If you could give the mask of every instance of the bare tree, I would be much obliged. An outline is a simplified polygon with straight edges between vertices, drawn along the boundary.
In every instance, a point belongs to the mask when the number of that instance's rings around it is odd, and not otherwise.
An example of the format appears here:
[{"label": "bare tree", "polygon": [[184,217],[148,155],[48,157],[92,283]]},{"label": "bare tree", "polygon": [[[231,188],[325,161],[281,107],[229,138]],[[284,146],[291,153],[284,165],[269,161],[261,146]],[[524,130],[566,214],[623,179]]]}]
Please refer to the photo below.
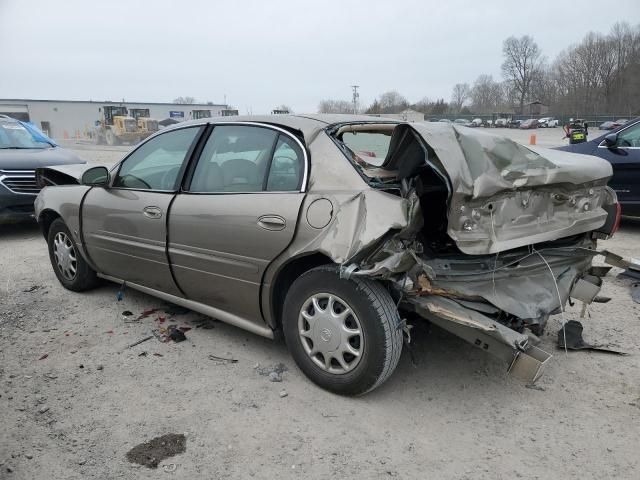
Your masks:
[{"label": "bare tree", "polygon": [[405,97],[396,91],[392,90],[384,93],[379,96],[378,102],[380,106],[381,113],[398,113],[407,108],[408,108],[409,104]]},{"label": "bare tree", "polygon": [[194,97],[186,96],[185,97],[181,96],[176,98],[173,101],[173,103],[178,104],[192,104],[196,103],[196,99]]},{"label": "bare tree", "polygon": [[510,82],[515,90],[518,94],[519,111],[522,112],[525,100],[528,98],[532,84],[543,62],[539,48],[532,37],[525,35],[520,38],[512,37],[507,38],[503,44],[503,51],[504,61],[502,65],[502,72],[506,80]]},{"label": "bare tree", "polygon": [[455,113],[459,113],[467,100],[469,99],[471,93],[471,89],[467,83],[459,83],[454,85],[452,92],[450,107]]},{"label": "bare tree", "polygon": [[318,108],[318,113],[331,113],[335,114],[348,113],[353,113],[353,106],[352,102],[344,100],[337,100],[328,99],[320,101]]},{"label": "bare tree", "polygon": [[503,93],[502,86],[494,80],[492,76],[483,74],[478,77],[475,82],[470,94],[472,102],[472,108],[475,113],[491,113],[496,111],[503,101]]}]

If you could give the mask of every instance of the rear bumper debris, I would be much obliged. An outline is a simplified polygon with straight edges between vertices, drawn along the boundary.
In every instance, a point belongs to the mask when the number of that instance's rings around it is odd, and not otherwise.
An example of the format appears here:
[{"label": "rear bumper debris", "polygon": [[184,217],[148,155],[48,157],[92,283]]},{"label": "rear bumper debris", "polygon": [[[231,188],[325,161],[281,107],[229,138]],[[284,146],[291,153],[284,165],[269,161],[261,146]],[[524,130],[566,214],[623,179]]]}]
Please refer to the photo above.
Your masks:
[{"label": "rear bumper debris", "polygon": [[411,297],[407,299],[404,306],[436,325],[505,362],[508,366],[508,373],[528,383],[533,383],[542,375],[546,364],[552,355],[530,344],[528,336],[517,332],[501,324],[478,312],[471,310],[459,304],[454,300],[434,295],[418,297]]}]

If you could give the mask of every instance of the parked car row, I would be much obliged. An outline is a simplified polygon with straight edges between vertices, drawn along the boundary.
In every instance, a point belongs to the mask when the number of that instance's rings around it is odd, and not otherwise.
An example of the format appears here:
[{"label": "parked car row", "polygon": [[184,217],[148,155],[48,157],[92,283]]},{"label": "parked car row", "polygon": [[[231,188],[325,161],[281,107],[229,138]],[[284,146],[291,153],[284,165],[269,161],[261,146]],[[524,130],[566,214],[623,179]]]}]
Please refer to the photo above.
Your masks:
[{"label": "parked car row", "polygon": [[602,123],[599,127],[599,130],[612,130],[621,126],[625,124],[630,120],[627,119],[619,119],[615,121],[606,121]]},{"label": "parked car row", "polygon": [[552,117],[546,117],[535,119],[520,120],[503,118],[498,118],[494,121],[490,120],[484,120],[478,117],[471,120],[467,119],[456,119],[452,121],[448,119],[440,119],[439,122],[448,123],[453,123],[457,125],[469,127],[502,128],[520,128],[524,129],[539,128],[554,128],[559,126],[559,121]]}]

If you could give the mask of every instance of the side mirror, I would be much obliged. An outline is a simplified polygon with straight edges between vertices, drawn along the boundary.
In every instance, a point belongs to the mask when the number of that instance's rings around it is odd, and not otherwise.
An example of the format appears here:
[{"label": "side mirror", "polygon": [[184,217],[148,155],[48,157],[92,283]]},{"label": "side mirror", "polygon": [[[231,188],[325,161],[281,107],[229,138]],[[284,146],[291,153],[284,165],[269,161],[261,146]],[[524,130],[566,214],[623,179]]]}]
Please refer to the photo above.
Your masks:
[{"label": "side mirror", "polygon": [[608,148],[613,148],[617,143],[618,137],[617,133],[610,133],[605,136],[603,142],[604,146]]},{"label": "side mirror", "polygon": [[84,172],[81,178],[81,184],[91,186],[107,186],[109,183],[110,176],[107,168],[103,166],[97,166],[89,169]]}]

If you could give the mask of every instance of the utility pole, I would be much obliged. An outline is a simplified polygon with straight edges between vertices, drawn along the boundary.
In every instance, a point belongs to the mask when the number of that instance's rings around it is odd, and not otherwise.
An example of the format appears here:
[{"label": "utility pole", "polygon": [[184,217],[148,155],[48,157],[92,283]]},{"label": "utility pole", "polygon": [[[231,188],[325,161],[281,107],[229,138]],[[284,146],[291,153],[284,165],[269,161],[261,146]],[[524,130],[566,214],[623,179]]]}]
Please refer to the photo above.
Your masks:
[{"label": "utility pole", "polygon": [[358,113],[358,105],[359,95],[358,90],[359,86],[357,85],[351,85],[351,87],[353,92],[352,97],[353,109],[353,113],[356,114]]}]

